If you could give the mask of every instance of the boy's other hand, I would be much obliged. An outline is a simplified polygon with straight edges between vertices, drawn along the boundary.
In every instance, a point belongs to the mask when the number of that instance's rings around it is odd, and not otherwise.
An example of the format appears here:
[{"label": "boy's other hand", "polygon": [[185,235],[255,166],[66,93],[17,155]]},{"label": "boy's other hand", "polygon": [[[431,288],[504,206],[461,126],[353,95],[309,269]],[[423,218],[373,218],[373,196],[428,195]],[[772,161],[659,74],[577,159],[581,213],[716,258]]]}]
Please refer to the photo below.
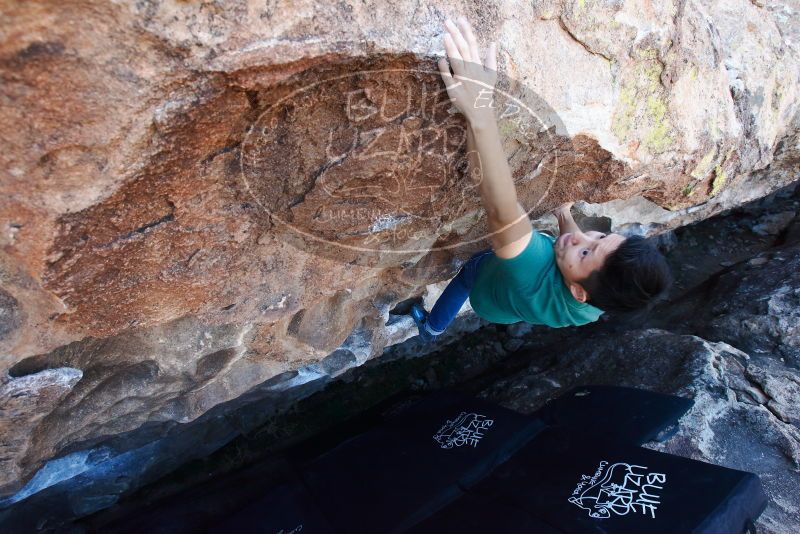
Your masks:
[{"label": "boy's other hand", "polygon": [[573,206],[574,202],[568,202],[561,205],[556,208],[551,212],[557,219],[562,217],[565,215],[571,215],[570,211],[572,206]]},{"label": "boy's other hand", "polygon": [[568,202],[561,205],[551,212],[556,217],[559,228],[559,235],[562,235],[566,233],[573,233],[581,231],[577,224],[575,223],[570,210],[574,203],[572,202]]},{"label": "boy's other hand", "polygon": [[[496,53],[496,45],[493,41],[487,49],[484,60],[481,61],[477,40],[468,21],[463,16],[458,18],[458,28],[449,18],[445,23],[446,33],[444,39],[445,49],[448,57],[438,60],[439,70],[451,101],[472,126],[481,126],[495,120],[493,94],[497,78]],[[453,75],[450,70],[452,66]]]}]

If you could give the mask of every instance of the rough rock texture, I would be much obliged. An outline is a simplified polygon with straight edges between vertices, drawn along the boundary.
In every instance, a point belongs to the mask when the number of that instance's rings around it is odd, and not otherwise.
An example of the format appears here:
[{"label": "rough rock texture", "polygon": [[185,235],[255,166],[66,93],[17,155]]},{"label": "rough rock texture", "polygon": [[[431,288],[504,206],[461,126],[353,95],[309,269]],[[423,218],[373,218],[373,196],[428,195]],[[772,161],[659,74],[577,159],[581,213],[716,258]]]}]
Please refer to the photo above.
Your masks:
[{"label": "rough rock texture", "polygon": [[49,415],[68,392],[82,377],[81,370],[70,368],[46,369],[34,374],[8,380],[0,387],[0,432],[3,437],[0,443],[0,466],[8,479],[18,478],[22,476],[22,466],[14,460],[19,451],[26,450],[32,445],[32,434],[45,416]]},{"label": "rough rock texture", "polygon": [[[798,158],[798,2],[750,2],[743,0],[607,3],[580,1],[387,3],[246,2],[3,3],[0,10],[0,395],[3,434],[0,494],[13,494],[46,461],[144,428],[153,440],[268,382],[286,390],[309,379],[301,370],[317,363],[314,376],[330,376],[359,364],[411,334],[407,322],[387,324],[390,310],[399,302],[422,293],[425,285],[452,277],[459,262],[480,247],[484,229],[474,187],[463,170],[463,122],[449,111],[434,69],[444,16],[468,15],[482,40],[497,39],[508,94],[535,105],[549,131],[529,130],[530,120],[501,119],[504,142],[524,204],[535,219],[566,200],[584,200],[583,211],[615,230],[649,234],[662,232],[765,194],[793,180]],[[796,333],[779,336],[788,357],[796,358]],[[769,321],[756,327],[770,332],[784,327]],[[792,295],[780,295],[771,306],[785,306]],[[121,440],[116,441],[117,452],[136,445]]]},{"label": "rough rock texture", "polygon": [[[702,325],[698,332],[705,338],[711,340],[723,339],[751,354],[769,354],[792,367],[800,369],[800,264],[795,248],[762,255],[748,261],[745,268],[747,273],[744,277],[736,272],[728,272],[719,277],[711,287],[705,290],[717,296],[713,306],[697,304],[692,315],[697,324]],[[777,268],[781,264],[786,264],[786,268]]]}]

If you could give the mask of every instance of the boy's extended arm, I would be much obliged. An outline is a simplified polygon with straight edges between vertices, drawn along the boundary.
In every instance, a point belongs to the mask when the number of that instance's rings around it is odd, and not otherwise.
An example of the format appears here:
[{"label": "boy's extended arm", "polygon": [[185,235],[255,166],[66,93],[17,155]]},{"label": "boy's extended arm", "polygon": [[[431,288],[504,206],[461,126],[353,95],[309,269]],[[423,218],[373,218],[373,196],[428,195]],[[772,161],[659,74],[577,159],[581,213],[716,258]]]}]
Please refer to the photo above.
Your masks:
[{"label": "boy's extended arm", "polygon": [[[442,59],[439,63],[439,69],[451,100],[466,118],[468,125],[468,148],[471,167],[477,175],[482,201],[487,214],[487,221],[492,246],[497,256],[507,258],[516,257],[527,245],[532,235],[532,226],[525,211],[519,204],[511,172],[501,142],[494,111],[488,104],[493,101],[493,91],[496,80],[496,52],[494,44],[489,47],[484,65],[479,58],[477,42],[468,22],[462,16],[459,20],[461,31],[450,21],[446,22],[445,46],[450,63]],[[451,66],[454,74],[449,73]]]},{"label": "boy's extended arm", "polygon": [[532,226],[526,212],[519,203],[510,169],[501,143],[496,122],[493,118],[484,124],[471,122],[467,133],[470,167],[477,172],[480,180],[479,188],[482,200],[487,216],[487,221],[492,247],[499,257],[512,258],[519,254],[528,244],[532,231]]}]

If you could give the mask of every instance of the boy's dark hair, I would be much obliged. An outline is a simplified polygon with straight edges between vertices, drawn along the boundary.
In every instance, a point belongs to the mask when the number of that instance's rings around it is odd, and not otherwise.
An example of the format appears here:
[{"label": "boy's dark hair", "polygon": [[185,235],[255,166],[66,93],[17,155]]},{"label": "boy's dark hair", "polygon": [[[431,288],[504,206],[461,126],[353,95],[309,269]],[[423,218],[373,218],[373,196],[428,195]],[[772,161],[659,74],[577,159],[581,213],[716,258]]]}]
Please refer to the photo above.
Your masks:
[{"label": "boy's dark hair", "polygon": [[589,295],[588,303],[606,312],[639,315],[649,312],[656,303],[665,299],[673,280],[670,269],[663,255],[652,243],[642,236],[635,235],[626,238],[615,251],[608,256],[602,268],[594,271],[585,279],[579,282]]}]

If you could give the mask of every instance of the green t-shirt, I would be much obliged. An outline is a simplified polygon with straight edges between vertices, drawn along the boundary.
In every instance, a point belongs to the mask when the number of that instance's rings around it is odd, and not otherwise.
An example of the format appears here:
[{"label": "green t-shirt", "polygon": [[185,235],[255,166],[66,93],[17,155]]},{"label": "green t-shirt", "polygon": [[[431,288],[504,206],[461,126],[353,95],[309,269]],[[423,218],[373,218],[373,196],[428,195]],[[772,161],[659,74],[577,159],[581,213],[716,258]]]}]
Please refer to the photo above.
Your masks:
[{"label": "green t-shirt", "polygon": [[493,323],[508,324],[523,321],[555,328],[573,325],[577,326],[596,321],[603,312],[599,308],[575,299],[564,282],[555,260],[554,244],[555,238],[534,230],[529,243],[519,255],[510,259],[503,259],[491,254],[482,261],[469,297],[470,303],[477,315]]}]

